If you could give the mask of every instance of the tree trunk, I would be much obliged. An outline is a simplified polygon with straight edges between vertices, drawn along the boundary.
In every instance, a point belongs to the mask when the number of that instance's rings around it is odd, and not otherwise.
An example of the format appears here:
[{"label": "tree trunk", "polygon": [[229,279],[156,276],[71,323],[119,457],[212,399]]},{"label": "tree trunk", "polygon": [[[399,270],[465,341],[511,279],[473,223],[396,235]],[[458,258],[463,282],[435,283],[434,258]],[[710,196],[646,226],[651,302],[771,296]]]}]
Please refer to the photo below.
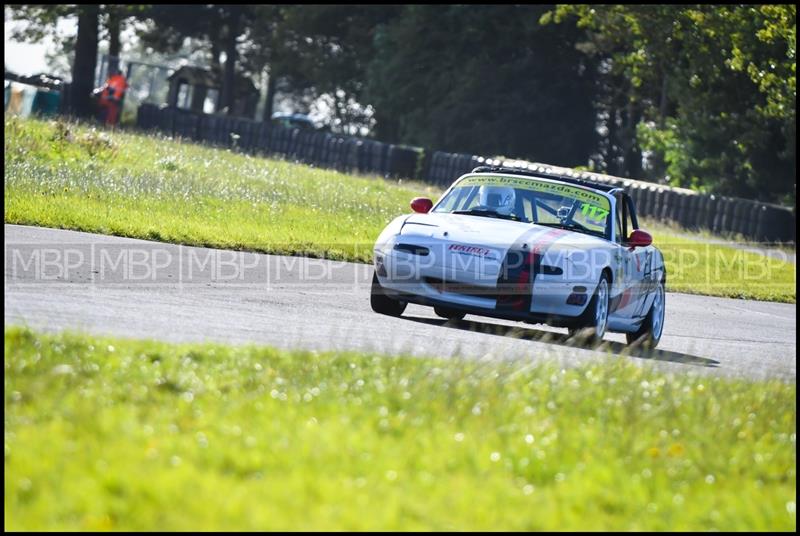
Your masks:
[{"label": "tree trunk", "polygon": [[263,121],[269,123],[273,114],[276,85],[276,79],[277,77],[273,71],[275,70],[271,68],[270,69],[267,85],[267,90],[265,100],[265,105],[263,113]]},{"label": "tree trunk", "polygon": [[79,5],[78,12],[78,30],[75,48],[75,58],[72,69],[71,100],[70,112],[79,117],[91,117],[93,113],[93,107],[91,99],[91,93],[93,89],[98,47],[98,33],[99,5]]},{"label": "tree trunk", "polygon": [[613,175],[620,175],[618,156],[618,147],[619,139],[617,119],[618,113],[615,105],[612,103],[607,107],[608,117],[606,124],[607,130],[607,144],[605,156],[606,164],[606,173]]},{"label": "tree trunk", "polygon": [[236,40],[238,36],[239,18],[240,14],[238,8],[231,6],[229,16],[228,31],[226,37],[225,49],[226,59],[224,69],[224,77],[222,85],[222,106],[227,108],[227,115],[233,115],[235,98],[235,66],[237,53],[236,48]]},{"label": "tree trunk", "polygon": [[662,80],[660,100],[659,109],[659,127],[664,128],[666,122],[667,112],[667,106],[668,102],[667,98],[668,86],[668,76],[666,72],[662,70]]},{"label": "tree trunk", "polygon": [[332,93],[334,101],[334,111],[335,123],[333,131],[350,135],[354,135],[352,132],[348,132],[345,128],[344,120],[342,116],[341,101],[338,96],[336,89]]},{"label": "tree trunk", "polygon": [[109,47],[109,67],[108,72],[111,73],[119,69],[119,59],[121,48],[120,38],[121,24],[121,17],[119,11],[112,6],[109,6],[108,19]]},{"label": "tree trunk", "polygon": [[220,74],[221,70],[220,56],[220,52],[221,52],[218,39],[213,39],[211,43],[211,53],[212,57],[211,62],[211,68],[215,75],[216,76]]},{"label": "tree trunk", "polygon": [[219,35],[218,35],[211,39],[211,53],[212,57],[210,66],[214,79],[220,84],[217,88],[216,99],[214,103],[214,113],[219,113],[223,106],[222,93],[221,89],[222,71],[220,60],[220,55],[221,51],[219,43],[220,42]]},{"label": "tree trunk", "polygon": [[626,105],[625,122],[623,131],[624,141],[625,177],[635,179],[641,179],[643,174],[642,165],[642,156],[637,137],[637,126],[641,118],[641,113],[639,107],[634,102],[630,101]]}]

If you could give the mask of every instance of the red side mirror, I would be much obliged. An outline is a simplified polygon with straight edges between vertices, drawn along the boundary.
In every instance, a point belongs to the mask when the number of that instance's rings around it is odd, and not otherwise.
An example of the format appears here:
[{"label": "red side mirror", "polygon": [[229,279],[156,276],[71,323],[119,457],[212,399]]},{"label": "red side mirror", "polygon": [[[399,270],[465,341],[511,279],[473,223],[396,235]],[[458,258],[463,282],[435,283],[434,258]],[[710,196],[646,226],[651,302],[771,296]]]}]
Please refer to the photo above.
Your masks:
[{"label": "red side mirror", "polygon": [[431,209],[433,205],[432,201],[430,199],[421,197],[417,197],[412,200],[410,205],[413,210],[418,213],[428,213]]},{"label": "red side mirror", "polygon": [[652,236],[648,233],[640,229],[637,229],[632,231],[628,240],[628,243],[631,249],[638,247],[642,247],[649,246],[652,242]]}]

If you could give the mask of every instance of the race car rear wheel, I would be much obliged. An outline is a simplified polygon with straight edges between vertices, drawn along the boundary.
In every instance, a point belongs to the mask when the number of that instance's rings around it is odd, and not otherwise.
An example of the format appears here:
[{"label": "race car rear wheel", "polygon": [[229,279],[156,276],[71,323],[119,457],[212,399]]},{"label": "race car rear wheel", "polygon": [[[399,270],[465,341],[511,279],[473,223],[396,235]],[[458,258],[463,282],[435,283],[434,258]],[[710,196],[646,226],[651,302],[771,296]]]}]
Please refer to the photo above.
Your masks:
[{"label": "race car rear wheel", "polygon": [[639,344],[645,348],[652,349],[656,348],[660,340],[663,330],[665,315],[665,295],[664,282],[662,279],[659,283],[655,293],[655,298],[651,307],[639,330],[633,333],[627,333],[626,337],[628,345]]},{"label": "race car rear wheel", "polygon": [[583,326],[569,328],[569,333],[570,337],[591,345],[599,344],[602,340],[605,334],[608,322],[609,304],[609,282],[607,273],[603,273],[601,277],[591,301],[584,313],[582,319]]},{"label": "race car rear wheel", "polygon": [[434,306],[434,312],[439,316],[446,319],[451,320],[462,320],[465,316],[465,312],[443,307],[438,306]]},{"label": "race car rear wheel", "polygon": [[370,302],[371,306],[374,312],[391,316],[400,316],[405,310],[407,303],[386,296],[378,280],[377,276],[374,272],[372,280]]}]

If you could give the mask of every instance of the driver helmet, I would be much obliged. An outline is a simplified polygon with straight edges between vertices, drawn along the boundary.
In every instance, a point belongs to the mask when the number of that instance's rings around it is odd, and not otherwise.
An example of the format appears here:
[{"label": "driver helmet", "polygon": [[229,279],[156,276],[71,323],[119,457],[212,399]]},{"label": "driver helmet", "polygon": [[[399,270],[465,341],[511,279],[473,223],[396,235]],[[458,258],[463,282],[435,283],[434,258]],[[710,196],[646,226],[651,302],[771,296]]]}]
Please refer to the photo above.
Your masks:
[{"label": "driver helmet", "polygon": [[493,209],[499,214],[507,215],[511,214],[515,206],[515,192],[514,188],[506,186],[496,186],[484,185],[479,188],[480,205]]}]

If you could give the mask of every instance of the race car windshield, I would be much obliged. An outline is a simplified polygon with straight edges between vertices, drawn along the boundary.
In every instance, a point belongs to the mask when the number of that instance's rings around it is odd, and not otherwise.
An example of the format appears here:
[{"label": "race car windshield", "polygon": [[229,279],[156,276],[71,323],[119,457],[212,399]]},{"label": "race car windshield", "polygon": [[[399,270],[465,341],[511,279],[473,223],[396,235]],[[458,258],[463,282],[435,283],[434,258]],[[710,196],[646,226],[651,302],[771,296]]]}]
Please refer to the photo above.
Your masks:
[{"label": "race car windshield", "polygon": [[498,216],[511,220],[557,227],[608,238],[610,234],[610,202],[604,195],[581,186],[531,177],[481,176],[470,176],[461,181],[438,203],[433,212],[462,214],[476,216]]}]

